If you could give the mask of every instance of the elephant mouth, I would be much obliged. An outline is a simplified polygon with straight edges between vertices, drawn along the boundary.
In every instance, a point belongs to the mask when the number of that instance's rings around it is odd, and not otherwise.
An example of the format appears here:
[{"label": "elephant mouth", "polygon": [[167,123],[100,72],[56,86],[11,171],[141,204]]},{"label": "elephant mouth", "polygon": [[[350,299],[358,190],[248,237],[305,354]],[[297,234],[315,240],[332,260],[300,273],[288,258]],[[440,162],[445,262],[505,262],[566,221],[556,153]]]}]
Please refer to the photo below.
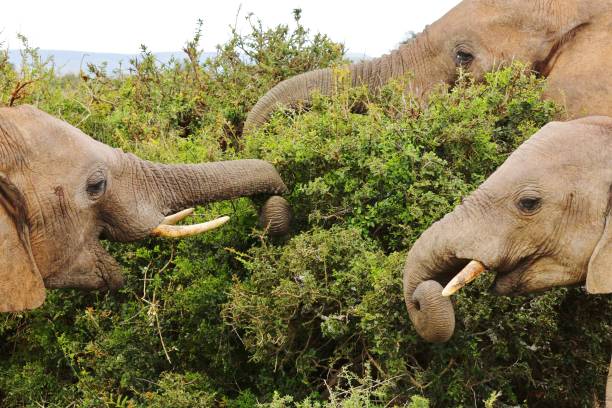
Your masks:
[{"label": "elephant mouth", "polygon": [[496,269],[496,276],[490,288],[490,291],[497,295],[510,296],[526,293],[524,277],[526,272],[531,268],[534,263],[533,259],[529,257],[525,257],[520,260],[514,265],[512,267],[500,268]]},{"label": "elephant mouth", "polygon": [[153,228],[147,228],[141,233],[126,237],[118,237],[117,231],[110,230],[110,224],[100,227],[100,231],[94,231],[94,237],[88,241],[81,243],[78,253],[74,256],[66,258],[63,267],[45,276],[44,281],[46,287],[51,289],[72,287],[87,290],[116,290],[122,287],[124,283],[121,265],[107,251],[99,240],[108,240],[118,242],[131,242],[147,236],[151,236],[167,238],[184,238],[213,230],[220,227],[230,219],[227,215],[200,224],[176,225],[194,213],[193,207],[176,213],[166,216]]}]

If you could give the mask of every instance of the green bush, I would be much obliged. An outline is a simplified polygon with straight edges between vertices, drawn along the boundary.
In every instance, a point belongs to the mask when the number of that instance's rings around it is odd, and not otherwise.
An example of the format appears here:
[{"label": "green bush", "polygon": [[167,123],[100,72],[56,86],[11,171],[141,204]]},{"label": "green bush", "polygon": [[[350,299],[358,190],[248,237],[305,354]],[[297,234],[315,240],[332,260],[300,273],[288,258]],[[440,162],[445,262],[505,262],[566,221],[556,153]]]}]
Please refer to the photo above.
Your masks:
[{"label": "green bush", "polygon": [[[273,162],[291,190],[287,197],[296,215],[291,238],[284,242],[270,240],[256,227],[257,213],[247,198],[198,208],[196,219],[231,213],[232,221],[219,231],[177,242],[152,239],[132,244],[104,243],[124,267],[126,287],[116,294],[50,290],[45,306],[32,312],[0,315],[0,407],[40,406],[119,407],[177,406],[278,407],[491,406],[506,404],[537,406],[590,406],[602,395],[609,354],[610,322],[592,317],[612,314],[612,298],[588,296],[580,289],[558,289],[537,297],[507,298],[487,294],[488,279],[481,279],[456,296],[457,330],[451,342],[441,345],[426,344],[416,335],[403,305],[400,270],[406,252],[422,231],[452,208],[499,166],[514,148],[561,112],[550,102],[540,100],[544,83],[518,64],[487,75],[481,84],[462,74],[453,88],[439,87],[424,105],[405,93],[407,78],[392,82],[376,94],[346,86],[346,72],[336,68],[337,90],[332,97],[316,96],[309,113],[277,112],[263,128],[242,136],[242,123],[250,107],[272,84],[302,71],[342,63],[343,48],[323,35],[311,35],[299,22],[299,11],[295,11],[295,29],[283,26],[266,30],[250,15],[252,31],[218,47],[217,58],[201,62],[199,25],[194,38],[185,45],[185,58],[160,65],[146,49],[121,73],[107,73],[105,67],[90,66],[78,76],[58,76],[51,61],[41,61],[36,50],[26,46],[27,63],[17,71],[0,55],[0,104],[31,103],[75,125],[96,139],[146,158],[166,162],[187,162],[256,157]],[[367,106],[367,114],[354,114],[354,106]]]}]

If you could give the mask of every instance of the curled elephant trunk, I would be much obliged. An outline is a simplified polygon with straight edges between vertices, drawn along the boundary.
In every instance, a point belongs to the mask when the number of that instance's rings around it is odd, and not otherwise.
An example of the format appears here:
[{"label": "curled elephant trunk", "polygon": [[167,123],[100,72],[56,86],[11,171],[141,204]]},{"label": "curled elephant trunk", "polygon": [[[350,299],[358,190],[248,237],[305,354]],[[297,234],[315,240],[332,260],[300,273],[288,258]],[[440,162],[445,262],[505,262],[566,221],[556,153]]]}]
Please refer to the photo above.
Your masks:
[{"label": "curled elephant trunk", "polygon": [[428,342],[445,342],[449,340],[454,332],[455,322],[454,310],[450,298],[443,294],[443,287],[470,261],[456,256],[454,242],[443,233],[452,215],[448,215],[436,223],[421,235],[408,253],[403,272],[403,287],[405,303],[412,321],[419,335]]},{"label": "curled elephant trunk", "polygon": [[[325,95],[331,95],[334,90],[334,83],[333,70],[328,68],[307,72],[282,81],[266,93],[256,104],[248,114],[244,127],[245,131],[254,129],[262,125],[269,117],[272,112],[280,106],[294,107],[300,105],[308,105],[311,101],[311,94],[315,91]],[[416,80],[423,78],[420,74],[425,64],[417,59],[416,54],[426,59],[428,55],[427,48],[421,46],[422,39],[410,41],[388,54],[381,57],[366,61],[349,65],[352,86],[366,85],[371,91],[375,91],[391,79],[413,72]]]}]

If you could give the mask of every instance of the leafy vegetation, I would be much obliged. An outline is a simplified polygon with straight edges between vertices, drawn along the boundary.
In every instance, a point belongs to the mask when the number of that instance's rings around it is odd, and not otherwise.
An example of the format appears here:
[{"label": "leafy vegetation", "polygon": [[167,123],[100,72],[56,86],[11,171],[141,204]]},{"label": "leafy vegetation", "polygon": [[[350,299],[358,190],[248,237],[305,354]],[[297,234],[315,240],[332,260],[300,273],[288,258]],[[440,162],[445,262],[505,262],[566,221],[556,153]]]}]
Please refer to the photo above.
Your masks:
[{"label": "leafy vegetation", "polygon": [[[97,139],[154,161],[191,162],[249,157],[263,158],[276,165],[290,189],[288,197],[296,216],[290,239],[274,242],[257,228],[255,208],[246,198],[198,208],[202,219],[231,212],[233,221],[218,231],[178,242],[153,239],[133,244],[105,244],[124,267],[126,287],[116,294],[50,290],[45,306],[32,312],[0,315],[0,406],[159,407],[225,406],[230,407],[270,407],[501,406],[505,404],[537,406],[592,406],[602,396],[609,354],[611,298],[587,295],[580,289],[557,289],[537,297],[497,298],[485,291],[490,282],[483,278],[456,296],[457,330],[449,344],[431,345],[420,340],[407,317],[401,293],[401,267],[407,249],[430,224],[449,211],[492,172],[514,148],[561,112],[550,102],[540,100],[543,82],[518,64],[487,75],[482,84],[461,73],[455,87],[435,89],[426,105],[405,94],[407,78],[392,82],[376,94],[346,85],[346,71],[336,67],[337,90],[332,97],[317,96],[308,113],[277,112],[263,128],[243,136],[241,128],[247,112],[259,97],[279,80],[317,67],[340,66],[344,49],[324,35],[313,35],[300,24],[297,10],[293,30],[286,25],[267,30],[251,16],[251,33],[242,37],[236,32],[212,60],[200,61],[200,28],[185,48],[185,58],[160,65],[146,49],[121,72],[107,73],[104,66],[90,66],[78,76],[59,76],[51,61],[41,61],[36,50],[26,45],[27,62],[17,70],[0,56],[0,101],[3,105],[31,103],[71,123]],[[352,113],[355,105],[367,106],[367,114]]]}]

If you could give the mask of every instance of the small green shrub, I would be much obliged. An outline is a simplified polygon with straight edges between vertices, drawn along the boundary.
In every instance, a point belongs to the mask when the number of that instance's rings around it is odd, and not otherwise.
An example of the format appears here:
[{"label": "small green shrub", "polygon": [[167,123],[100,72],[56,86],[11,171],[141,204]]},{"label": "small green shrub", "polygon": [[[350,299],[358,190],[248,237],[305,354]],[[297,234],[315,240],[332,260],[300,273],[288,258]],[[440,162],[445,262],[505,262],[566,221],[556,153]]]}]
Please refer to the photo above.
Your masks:
[{"label": "small green shrub", "polygon": [[[419,107],[419,101],[405,98],[406,81],[397,81],[386,86],[376,100],[366,94],[364,89],[343,89],[335,99],[317,98],[311,112],[295,118],[278,115],[267,127],[248,136],[245,142],[245,154],[260,156],[276,165],[288,183],[293,186],[292,201],[301,228],[315,225],[328,226],[337,222],[346,222],[373,237],[388,251],[406,248],[430,224],[452,209],[456,203],[505,160],[506,155],[553,117],[556,111],[552,103],[539,101],[543,83],[517,66],[487,76],[483,84],[475,84],[468,76],[463,76],[452,90],[441,89],[433,93],[427,107]],[[351,114],[351,101],[368,96],[368,115]]]}]

